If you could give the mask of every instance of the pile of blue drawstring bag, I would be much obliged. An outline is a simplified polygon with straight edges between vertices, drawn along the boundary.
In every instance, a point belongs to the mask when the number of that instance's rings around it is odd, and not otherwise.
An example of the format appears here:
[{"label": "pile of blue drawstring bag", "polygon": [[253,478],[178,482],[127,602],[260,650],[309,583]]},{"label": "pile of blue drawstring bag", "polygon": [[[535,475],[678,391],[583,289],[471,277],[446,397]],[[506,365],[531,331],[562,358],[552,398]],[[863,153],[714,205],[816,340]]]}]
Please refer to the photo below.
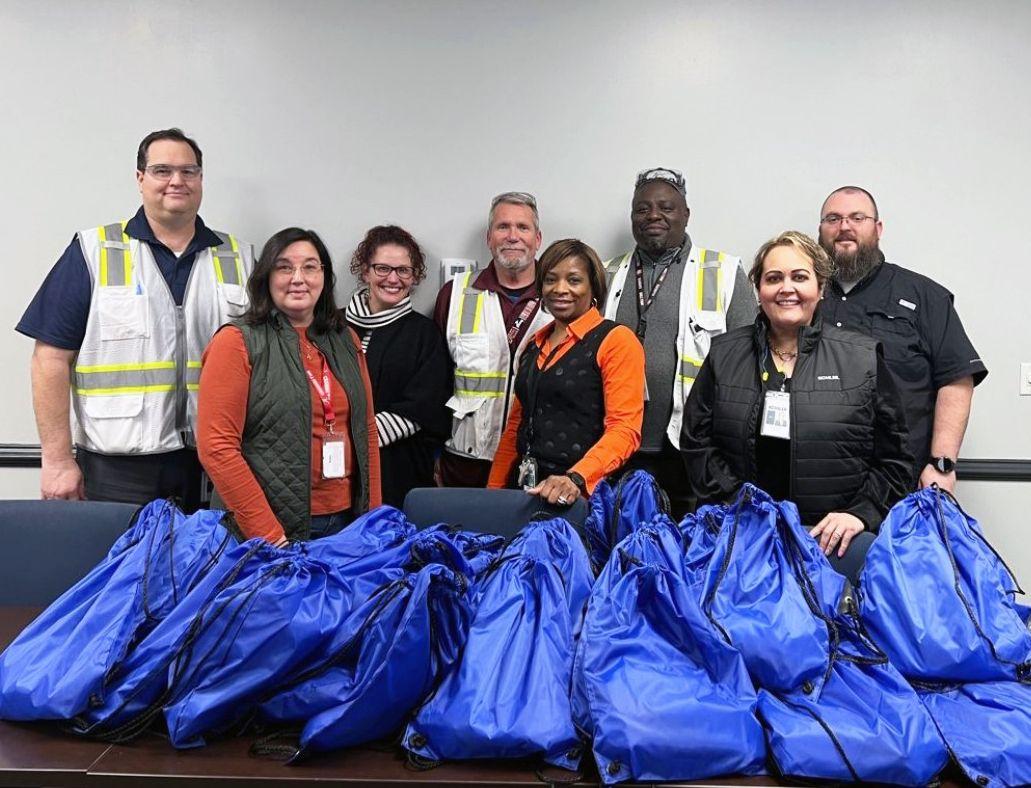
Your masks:
[{"label": "pile of blue drawstring bag", "polygon": [[238,543],[221,524],[222,512],[183,513],[164,500],[150,503],[100,564],[34,621],[0,656],[0,719],[57,721],[72,734],[122,742],[157,728],[178,748],[198,747],[223,736],[250,736],[253,752],[297,764],[322,752],[376,742],[394,742],[414,769],[472,759],[520,759],[576,777],[596,768],[601,782],[694,780],[725,775],[774,775],[787,780],[927,785],[953,760],[971,780],[990,787],[1031,784],[1031,631],[1018,584],[977,525],[946,492],[933,488],[913,493],[889,511],[855,585],[834,569],[800,521],[796,506],[745,484],[732,501],[702,507],[678,523],[670,517],[667,497],[649,474],[637,470],[594,490],[582,529],[557,516],[529,522],[510,540],[442,524],[419,530],[398,510],[381,506],[332,536],[278,548],[257,540]]}]

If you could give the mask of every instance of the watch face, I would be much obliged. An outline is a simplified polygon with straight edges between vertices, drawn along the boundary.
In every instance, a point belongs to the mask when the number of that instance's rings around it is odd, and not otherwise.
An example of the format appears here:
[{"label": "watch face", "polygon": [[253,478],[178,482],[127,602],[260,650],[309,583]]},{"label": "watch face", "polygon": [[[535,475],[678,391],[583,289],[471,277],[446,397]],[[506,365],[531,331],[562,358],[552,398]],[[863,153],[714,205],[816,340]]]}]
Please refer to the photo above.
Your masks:
[{"label": "watch face", "polygon": [[935,467],[942,473],[950,473],[954,468],[954,462],[951,458],[945,457],[935,458]]}]

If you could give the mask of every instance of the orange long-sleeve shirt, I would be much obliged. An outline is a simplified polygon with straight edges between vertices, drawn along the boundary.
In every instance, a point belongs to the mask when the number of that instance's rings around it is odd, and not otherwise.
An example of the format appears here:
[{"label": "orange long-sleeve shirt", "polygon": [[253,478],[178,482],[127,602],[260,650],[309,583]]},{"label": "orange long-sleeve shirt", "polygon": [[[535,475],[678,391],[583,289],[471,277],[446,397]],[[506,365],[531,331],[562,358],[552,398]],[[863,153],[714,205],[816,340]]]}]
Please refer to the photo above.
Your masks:
[{"label": "orange long-sleeve shirt", "polygon": [[[580,474],[586,482],[587,492],[591,493],[599,481],[623,465],[640,445],[644,402],[645,357],[643,347],[634,333],[626,326],[617,326],[601,342],[597,355],[597,362],[601,373],[605,411],[603,435],[570,470]],[[532,341],[541,349],[537,358],[538,369],[542,369],[554,350],[548,366],[553,366],[578,342],[603,321],[598,309],[592,308],[569,325],[565,339],[554,349],[549,339],[555,323],[548,324],[535,334]],[[516,396],[492,464],[488,485],[492,489],[505,487],[518,460],[517,436],[522,417],[522,404]]]},{"label": "orange long-sleeve shirt", "polygon": [[[261,537],[275,544],[285,535],[258,481],[242,454],[242,439],[247,413],[251,368],[242,333],[230,325],[215,335],[203,355],[198,407],[197,440],[200,459],[227,508],[232,510],[242,532],[249,538]],[[348,445],[347,476],[341,479],[322,479],[322,437],[325,433],[325,421],[321,399],[309,383],[312,420],[311,445],[311,511],[313,515],[333,513],[351,506],[351,476],[357,467],[348,424],[350,413],[348,396],[340,383],[330,374],[331,399],[336,418],[335,432],[344,435]],[[363,352],[358,357],[366,395],[369,450],[369,507],[381,505],[378,441],[370,382]],[[302,364],[321,382],[322,356],[307,338],[304,329],[296,329],[300,340]],[[357,338],[350,332],[352,339],[360,349]]]}]

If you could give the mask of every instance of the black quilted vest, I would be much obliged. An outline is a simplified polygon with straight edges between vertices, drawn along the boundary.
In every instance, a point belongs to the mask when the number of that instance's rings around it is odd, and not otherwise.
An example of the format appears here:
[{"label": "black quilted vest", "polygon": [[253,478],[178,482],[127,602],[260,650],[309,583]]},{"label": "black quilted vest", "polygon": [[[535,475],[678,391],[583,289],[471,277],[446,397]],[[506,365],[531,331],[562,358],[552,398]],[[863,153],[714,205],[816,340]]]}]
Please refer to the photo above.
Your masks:
[{"label": "black quilted vest", "polygon": [[559,360],[546,370],[537,369],[540,347],[533,342],[522,355],[515,385],[515,391],[523,408],[523,414],[517,438],[517,448],[520,456],[530,455],[538,461],[540,470],[538,478],[563,473],[576,464],[604,433],[604,397],[601,373],[597,360],[597,352],[603,340],[619,324],[609,320],[604,320],[580,341],[576,342]]},{"label": "black quilted vest", "polygon": [[[818,317],[813,324],[800,330],[798,354],[791,381],[790,499],[797,504],[804,524],[815,525],[826,513],[848,507],[863,484],[873,460],[877,362],[875,339],[822,324]],[[756,445],[764,395],[759,366],[767,348],[766,327],[760,318],[754,326],[736,329],[714,340],[708,358],[716,383],[712,439],[739,479],[757,479]]]},{"label": "black quilted vest", "polygon": [[[311,512],[311,408],[310,385],[301,360],[298,336],[292,326],[279,313],[273,313],[265,324],[257,325],[234,323],[242,332],[252,369],[247,412],[242,441],[242,453],[265,493],[271,507],[290,540],[305,540],[309,537]],[[369,498],[369,460],[366,397],[355,345],[347,328],[321,335],[309,330],[308,337],[326,358],[331,373],[345,389],[349,402],[349,429],[357,460],[355,471],[352,475],[352,510],[356,515],[367,511]]]}]

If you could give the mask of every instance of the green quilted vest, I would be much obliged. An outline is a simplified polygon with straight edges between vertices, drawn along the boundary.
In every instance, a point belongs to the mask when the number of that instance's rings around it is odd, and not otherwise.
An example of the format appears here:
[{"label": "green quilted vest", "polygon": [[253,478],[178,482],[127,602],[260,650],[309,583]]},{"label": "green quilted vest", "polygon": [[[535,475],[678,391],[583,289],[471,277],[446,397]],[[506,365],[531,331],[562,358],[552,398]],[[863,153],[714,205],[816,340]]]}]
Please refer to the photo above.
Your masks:
[{"label": "green quilted vest", "polygon": [[[310,383],[302,365],[298,338],[293,326],[275,311],[266,323],[259,325],[235,324],[242,332],[252,369],[247,413],[242,442],[242,453],[264,492],[272,509],[290,540],[306,540],[310,535],[311,417]],[[359,351],[345,329],[320,335],[309,329],[308,338],[325,355],[331,374],[343,385],[349,400],[349,428],[358,466],[352,474],[352,510],[356,515],[367,511],[369,502],[369,462],[366,395],[357,355]]]}]

